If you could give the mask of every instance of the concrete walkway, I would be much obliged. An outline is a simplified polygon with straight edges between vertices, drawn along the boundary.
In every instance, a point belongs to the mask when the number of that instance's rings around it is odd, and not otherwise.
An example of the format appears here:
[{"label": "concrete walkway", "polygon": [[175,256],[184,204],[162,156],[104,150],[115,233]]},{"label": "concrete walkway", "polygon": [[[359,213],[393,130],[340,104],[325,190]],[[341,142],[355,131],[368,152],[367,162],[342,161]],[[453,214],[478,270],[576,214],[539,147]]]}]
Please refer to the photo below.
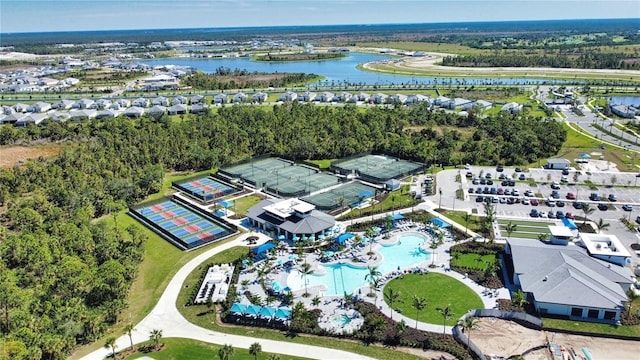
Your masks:
[{"label": "concrete walkway", "polygon": [[[135,345],[148,340],[150,332],[155,329],[161,329],[164,337],[188,338],[219,345],[230,344],[239,348],[249,348],[252,343],[258,342],[262,347],[262,351],[288,355],[318,359],[372,359],[365,356],[344,351],[301,344],[292,343],[221,333],[199,327],[188,322],[178,311],[175,304],[181,287],[187,276],[202,263],[212,256],[234,246],[243,246],[244,238],[249,235],[244,235],[235,240],[211,249],[194,258],[179,270],[170,282],[152,311],[139,323],[135,325],[135,329],[132,333],[132,338]],[[111,354],[109,350],[102,348],[82,357],[87,360],[102,360]],[[123,335],[116,340],[116,349],[122,350],[130,346],[129,336]],[[265,237],[267,235],[253,233],[261,237]]]}]

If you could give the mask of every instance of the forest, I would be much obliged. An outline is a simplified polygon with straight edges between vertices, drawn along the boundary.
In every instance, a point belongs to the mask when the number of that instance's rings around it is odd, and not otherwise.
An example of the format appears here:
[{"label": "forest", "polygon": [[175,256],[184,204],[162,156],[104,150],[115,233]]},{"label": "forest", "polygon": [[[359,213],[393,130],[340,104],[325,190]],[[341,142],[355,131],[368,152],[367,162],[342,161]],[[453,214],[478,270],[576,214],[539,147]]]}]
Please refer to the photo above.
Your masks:
[{"label": "forest", "polygon": [[569,54],[560,54],[538,55],[495,54],[452,56],[443,57],[442,65],[447,66],[474,67],[541,67],[564,68],[601,69],[616,69],[635,70],[640,69],[640,61],[635,57],[631,55],[620,53],[602,53],[590,52],[577,55]]},{"label": "forest", "polygon": [[279,154],[296,159],[321,159],[342,157],[365,151],[382,152],[431,164],[457,164],[466,162],[477,164],[523,164],[554,155],[564,142],[566,134],[560,123],[553,120],[501,113],[492,117],[464,116],[432,110],[427,106],[360,109],[354,106],[324,107],[294,102],[270,107],[240,106],[223,107],[217,111],[177,120],[166,117],[134,119],[124,118],[61,123],[51,122],[25,128],[0,126],[0,143],[4,145],[45,141],[67,143],[59,156],[51,160],[39,159],[0,171],[0,342],[11,359],[60,359],[77,345],[94,341],[112,324],[119,321],[119,314],[127,305],[127,294],[143,256],[144,237],[137,226],[120,229],[114,215],[114,227],[95,219],[112,215],[160,190],[164,173],[173,170],[201,170],[267,153]]},{"label": "forest", "polygon": [[274,74],[268,73],[250,72],[238,69],[233,70],[221,67],[211,74],[207,74],[200,71],[191,74],[182,79],[181,82],[184,86],[190,86],[197,90],[215,90],[238,89],[249,89],[275,87],[285,87],[294,84],[304,84],[321,78],[315,74],[293,73],[278,73]]}]

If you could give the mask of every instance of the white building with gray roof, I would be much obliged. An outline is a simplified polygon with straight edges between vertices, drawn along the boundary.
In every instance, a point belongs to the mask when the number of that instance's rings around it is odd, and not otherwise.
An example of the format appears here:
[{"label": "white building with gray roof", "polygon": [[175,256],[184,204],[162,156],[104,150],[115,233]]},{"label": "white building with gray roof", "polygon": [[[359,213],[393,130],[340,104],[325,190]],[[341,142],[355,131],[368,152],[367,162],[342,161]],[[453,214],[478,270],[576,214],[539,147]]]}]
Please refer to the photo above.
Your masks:
[{"label": "white building with gray roof", "polygon": [[506,253],[510,255],[513,266],[512,280],[527,295],[527,299],[542,316],[548,314],[565,316],[575,320],[614,323],[618,322],[628,300],[626,293],[635,281],[631,269],[591,257],[585,248],[572,244],[564,245],[554,245],[528,239],[518,239],[514,238],[507,241]]},{"label": "white building with gray roof", "polygon": [[295,198],[289,199],[267,199],[262,201],[247,211],[247,217],[253,227],[269,232],[272,231],[278,236],[282,235],[288,239],[304,238],[313,236],[318,237],[326,232],[331,231],[335,224],[335,220],[332,216],[315,209],[315,206]]}]

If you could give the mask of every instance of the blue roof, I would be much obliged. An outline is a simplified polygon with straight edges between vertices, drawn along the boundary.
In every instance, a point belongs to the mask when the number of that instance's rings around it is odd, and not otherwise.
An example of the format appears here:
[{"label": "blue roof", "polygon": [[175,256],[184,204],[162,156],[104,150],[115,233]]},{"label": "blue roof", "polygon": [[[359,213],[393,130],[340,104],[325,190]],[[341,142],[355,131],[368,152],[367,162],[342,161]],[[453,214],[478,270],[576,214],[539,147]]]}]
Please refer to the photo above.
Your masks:
[{"label": "blue roof", "polygon": [[251,250],[258,254],[266,251],[272,248],[276,247],[276,244],[269,242],[254,248]]},{"label": "blue roof", "polygon": [[438,218],[434,218],[430,219],[430,222],[442,228],[450,227],[451,225],[448,223]]},{"label": "blue roof", "polygon": [[563,217],[562,221],[565,226],[572,230],[578,229],[578,227],[572,219],[564,218]]},{"label": "blue roof", "polygon": [[218,202],[218,204],[226,208],[233,206],[233,203],[223,200],[222,200]]}]

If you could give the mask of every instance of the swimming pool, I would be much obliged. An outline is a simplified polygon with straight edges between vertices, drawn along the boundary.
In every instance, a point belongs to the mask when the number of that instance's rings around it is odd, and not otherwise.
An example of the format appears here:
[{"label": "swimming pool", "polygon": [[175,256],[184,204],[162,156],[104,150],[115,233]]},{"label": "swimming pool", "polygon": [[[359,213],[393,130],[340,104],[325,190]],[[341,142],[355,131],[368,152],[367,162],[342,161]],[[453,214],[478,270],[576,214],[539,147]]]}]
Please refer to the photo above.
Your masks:
[{"label": "swimming pool", "polygon": [[[378,266],[378,270],[383,274],[396,270],[400,267],[402,269],[408,268],[423,262],[430,260],[430,253],[421,249],[420,245],[427,241],[427,237],[425,235],[414,233],[401,234],[398,242],[392,245],[382,246],[378,245],[377,251],[382,254],[384,261]],[[367,284],[365,277],[369,272],[367,268],[355,267],[347,263],[343,264],[325,265],[319,265],[327,272],[324,274],[313,274],[307,277],[307,286],[325,285],[327,289],[323,295],[343,295],[345,292],[351,294],[358,288]],[[287,279],[287,284],[294,290],[304,289],[303,279],[298,272],[292,272]]]},{"label": "swimming pool", "polygon": [[351,322],[351,318],[345,314],[339,314],[331,316],[330,320],[332,324],[340,327],[344,327],[345,326]]}]

